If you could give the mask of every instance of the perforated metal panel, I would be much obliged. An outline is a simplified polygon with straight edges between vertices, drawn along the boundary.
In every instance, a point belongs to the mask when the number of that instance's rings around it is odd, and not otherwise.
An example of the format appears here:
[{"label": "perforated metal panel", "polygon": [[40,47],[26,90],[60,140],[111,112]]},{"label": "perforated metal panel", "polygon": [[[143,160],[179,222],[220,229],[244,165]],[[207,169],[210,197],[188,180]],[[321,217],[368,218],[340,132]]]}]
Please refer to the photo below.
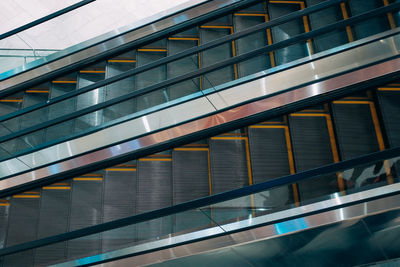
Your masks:
[{"label": "perforated metal panel", "polygon": [[344,160],[356,157],[361,155],[379,151],[379,148],[374,126],[372,120],[370,108],[368,104],[336,104],[333,102],[332,108],[335,125],[341,157]]},{"label": "perforated metal panel", "polygon": [[400,91],[389,91],[390,89],[386,91],[377,90],[380,108],[383,120],[383,125],[385,129],[390,147],[400,146]]},{"label": "perforated metal panel", "polygon": [[[164,57],[167,55],[166,46],[166,40],[162,40],[151,44],[143,48],[137,50],[137,66],[141,66],[147,64]],[[163,65],[142,73],[141,73],[136,76],[136,85],[135,89],[141,89],[158,83],[166,79],[166,67],[167,66]],[[159,89],[159,90],[146,94],[137,98],[137,109],[138,111],[161,104],[167,101],[167,93],[164,88],[163,90]],[[162,50],[164,51],[154,51],[155,50]]]},{"label": "perforated metal panel", "polygon": [[[67,189],[46,189],[42,191],[39,215],[38,232],[38,238],[42,238],[59,234],[64,233],[68,231],[71,195],[70,196],[71,190]],[[37,249],[35,251],[35,266],[45,266],[57,262],[61,262],[66,259],[67,249],[67,243],[65,242],[55,244]]]},{"label": "perforated metal panel", "polygon": [[[298,172],[303,171],[322,166],[323,165],[333,163],[334,161],[330,138],[328,130],[326,117],[322,116],[294,116],[295,115],[305,115],[303,114],[292,114],[294,115],[289,117],[295,165]],[[319,177],[316,179],[305,180],[298,183],[300,196],[301,201],[326,195],[335,192],[339,191],[336,175],[329,175],[325,177]],[[309,115],[313,114],[305,114]]]},{"label": "perforated metal panel", "polygon": [[[179,203],[195,199],[209,195],[209,179],[208,156],[208,148],[182,148],[188,150],[179,150],[179,147],[178,150],[174,150],[172,155],[173,157],[173,203],[174,205]],[[177,232],[186,230],[210,224],[209,223],[202,212],[198,211],[193,211],[175,215],[174,232]]]},{"label": "perforated metal panel", "polygon": [[[37,238],[37,226],[39,215],[39,210],[40,198],[12,198],[10,202],[10,209],[9,222],[7,232],[6,246],[10,246],[34,240]],[[4,257],[3,266],[33,266],[34,254],[34,250],[30,250]]]},{"label": "perforated metal panel", "polygon": [[[172,78],[197,70],[199,67],[199,61],[198,54],[195,54],[173,62],[172,62],[167,65],[167,77]],[[199,78],[194,78],[168,87],[168,94],[171,100],[188,95],[192,93],[198,92],[200,88]],[[194,39],[192,40],[176,39],[180,37],[174,37],[176,38],[168,41],[168,57],[182,51],[194,47],[198,45],[198,41]],[[198,33],[193,30],[189,34],[187,38],[198,38]]]},{"label": "perforated metal panel", "polygon": [[[298,19],[273,27],[272,28],[272,36],[274,43],[288,39],[305,31],[302,19]],[[303,57],[307,56],[307,51],[305,43],[299,43],[278,50],[274,52],[275,58],[277,65],[284,64]],[[290,3],[287,1],[283,3],[269,3],[268,8],[271,20],[275,19],[293,12],[300,10],[299,2]]]},{"label": "perforated metal panel", "polygon": [[[353,28],[357,39],[361,39],[390,29],[388,21],[384,18],[374,17],[357,24],[351,28]],[[350,11],[353,16],[358,15],[370,11],[384,5],[383,4],[383,1],[377,0],[371,0],[367,1],[363,0],[353,0],[349,2]]]},{"label": "perforated metal panel", "polygon": [[[266,22],[266,17],[261,15],[266,13],[262,5],[258,5],[252,8],[254,9],[246,15],[233,15],[233,23],[235,32],[241,31],[247,28],[252,27],[258,24]],[[261,31],[239,39],[235,41],[237,53],[239,55],[253,50],[261,47],[267,45],[267,31]],[[238,64],[239,77],[243,77],[266,69],[271,67],[271,63],[270,59],[269,54],[263,54]],[[246,14],[245,12],[241,11],[237,14]],[[251,14],[255,14],[259,16],[251,16]]]},{"label": "perforated metal panel", "polygon": [[[107,170],[104,182],[104,201],[103,210],[104,217],[103,221],[106,222],[124,218],[135,214],[136,198],[137,192],[136,188],[137,182],[136,175],[136,171],[128,170],[133,168],[122,167],[114,167]],[[131,242],[134,242],[136,237],[135,226],[130,227],[126,227],[103,233],[102,238],[102,252],[111,251]]]},{"label": "perforated metal panel", "polygon": [[[172,161],[160,161],[153,159],[156,161],[145,161],[139,160],[138,167],[137,204],[137,213],[139,214],[148,211],[153,210],[172,205]],[[142,223],[137,226],[137,234],[138,240],[144,240],[155,239],[158,237],[171,233],[172,229],[172,217],[168,217],[166,218],[158,219]]]},{"label": "perforated metal panel", "polygon": [[212,188],[212,193],[214,194],[238,188],[243,187],[249,184],[247,165],[245,142],[242,140],[218,140],[210,139],[210,156],[211,166]]},{"label": "perforated metal panel", "polygon": [[[263,182],[286,175],[290,175],[290,169],[285,132],[285,128],[255,128],[249,127],[249,139],[250,151],[254,183],[258,183]],[[284,206],[282,205],[293,203],[293,198],[288,185],[270,190],[267,192],[258,195],[255,199],[255,203],[257,206],[274,208]]]},{"label": "perforated metal panel", "polygon": [[[103,185],[101,180],[74,180],[72,186],[71,209],[69,230],[71,231],[98,224],[102,222],[102,189]],[[73,240],[68,242],[68,257],[69,259],[96,254],[101,252],[101,245],[100,234]]]},{"label": "perforated metal panel", "polygon": [[[232,57],[232,43],[226,43],[211,49],[206,50],[201,53],[201,57],[202,67],[206,67],[213,64],[226,59]],[[231,81],[234,77],[234,71],[233,66],[229,66],[219,70],[208,73],[202,77],[204,89],[211,88],[218,85]],[[228,28],[200,28],[200,43],[203,44],[230,34],[231,30]],[[231,26],[232,22],[228,16],[221,18],[217,21],[209,22],[206,26],[222,25],[227,26]]]},{"label": "perforated metal panel", "polygon": [[[107,122],[120,117],[130,114],[134,112],[136,108],[136,100],[133,99],[108,107],[103,110],[103,122]],[[134,75],[114,83],[110,84],[106,86],[106,90],[105,99],[106,101],[129,93],[134,91],[135,81]],[[108,62],[106,70],[106,77],[109,78],[116,75],[129,70],[135,67],[136,63],[134,61],[133,52],[128,54],[124,56],[119,60],[127,60],[127,62]]]}]

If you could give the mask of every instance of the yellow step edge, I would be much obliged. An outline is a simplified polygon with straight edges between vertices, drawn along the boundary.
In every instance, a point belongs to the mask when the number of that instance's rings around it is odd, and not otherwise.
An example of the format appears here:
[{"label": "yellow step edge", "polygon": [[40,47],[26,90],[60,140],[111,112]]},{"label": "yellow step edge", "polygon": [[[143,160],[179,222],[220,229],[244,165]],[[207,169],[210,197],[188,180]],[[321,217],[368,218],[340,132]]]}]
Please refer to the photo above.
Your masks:
[{"label": "yellow step edge", "polygon": [[394,88],[390,87],[382,87],[377,89],[379,90],[377,91],[400,91],[400,88],[398,88],[392,87]]},{"label": "yellow step edge", "polygon": [[343,101],[339,100],[337,101],[333,101],[334,104],[369,104],[373,102],[371,101]]},{"label": "yellow step edge", "polygon": [[170,158],[141,158],[143,159],[139,159],[139,161],[172,161],[172,159]]},{"label": "yellow step edge", "polygon": [[72,188],[69,186],[47,186],[42,188],[44,190],[69,190]]},{"label": "yellow step edge", "polygon": [[0,99],[0,102],[12,102],[19,103],[24,101],[21,99]]},{"label": "yellow step edge", "polygon": [[81,73],[105,73],[105,70],[80,70],[82,71],[78,71]]},{"label": "yellow step edge", "polygon": [[202,28],[207,28],[222,29],[231,29],[229,30],[233,29],[233,26],[216,25],[215,25],[203,25],[199,27]]},{"label": "yellow step edge", "polygon": [[27,90],[24,92],[29,93],[47,93],[47,94],[51,91],[47,90]]},{"label": "yellow step edge", "polygon": [[167,52],[167,49],[161,48],[141,48],[136,51],[143,52]]},{"label": "yellow step edge", "polygon": [[8,203],[0,203],[0,206],[10,206],[10,204]]},{"label": "yellow step edge", "polygon": [[78,82],[76,81],[59,80],[56,80],[51,82],[53,83],[68,84],[75,84]]},{"label": "yellow step edge", "polygon": [[72,179],[75,181],[101,181],[104,179],[101,177],[76,177]]},{"label": "yellow step edge", "polygon": [[40,195],[14,195],[13,198],[40,198]]},{"label": "yellow step edge", "polygon": [[188,41],[199,41],[200,39],[196,37],[169,37],[168,40],[175,40],[179,41],[177,40]]},{"label": "yellow step edge", "polygon": [[108,60],[108,62],[113,63],[136,63],[136,60],[122,59],[110,59],[112,60]]}]

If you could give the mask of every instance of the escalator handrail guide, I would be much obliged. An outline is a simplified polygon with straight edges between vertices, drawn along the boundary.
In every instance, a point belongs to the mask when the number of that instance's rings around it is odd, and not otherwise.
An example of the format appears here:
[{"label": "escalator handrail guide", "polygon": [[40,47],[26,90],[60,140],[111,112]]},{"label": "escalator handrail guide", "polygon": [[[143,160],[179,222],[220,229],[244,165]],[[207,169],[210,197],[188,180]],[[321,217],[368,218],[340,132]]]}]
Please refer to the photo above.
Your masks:
[{"label": "escalator handrail guide", "polygon": [[[186,202],[172,206],[128,217],[121,219],[84,228],[77,230],[24,243],[0,249],[0,256],[3,256],[60,242],[95,234],[138,223],[148,221],[186,211],[207,206],[218,203],[247,196],[277,187],[295,183],[305,179],[337,172],[340,171],[362,165],[371,164],[376,162],[394,158],[400,156],[400,147],[397,147],[373,153],[337,163],[328,164],[324,166],[271,180],[262,183],[256,184],[222,193]],[[350,203],[349,206],[355,203]]]}]

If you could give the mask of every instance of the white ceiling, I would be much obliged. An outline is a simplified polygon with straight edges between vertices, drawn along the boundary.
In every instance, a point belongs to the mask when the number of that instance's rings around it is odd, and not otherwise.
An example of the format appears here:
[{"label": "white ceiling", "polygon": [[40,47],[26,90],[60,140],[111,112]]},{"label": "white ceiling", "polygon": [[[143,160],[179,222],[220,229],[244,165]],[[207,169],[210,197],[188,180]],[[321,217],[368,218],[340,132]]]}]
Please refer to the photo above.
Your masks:
[{"label": "white ceiling", "polygon": [[[89,39],[148,17],[191,0],[170,0],[166,1],[154,0],[98,0],[83,7],[52,20],[20,33],[16,36],[0,41],[0,48],[15,48],[22,49],[26,48],[45,49],[63,49]],[[15,28],[78,2],[81,0],[0,0],[0,33],[4,33]]]}]

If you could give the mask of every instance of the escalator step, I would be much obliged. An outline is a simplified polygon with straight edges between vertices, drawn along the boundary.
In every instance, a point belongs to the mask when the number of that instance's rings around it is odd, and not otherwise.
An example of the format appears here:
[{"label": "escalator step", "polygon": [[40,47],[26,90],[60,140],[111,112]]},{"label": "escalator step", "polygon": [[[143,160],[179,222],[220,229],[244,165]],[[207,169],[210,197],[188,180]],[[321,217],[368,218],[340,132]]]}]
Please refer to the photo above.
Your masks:
[{"label": "escalator step", "polygon": [[[65,185],[56,185],[43,187],[41,198],[38,228],[38,239],[63,233],[68,232],[68,222],[70,209],[71,193],[70,186],[68,183]],[[35,266],[46,266],[52,263],[66,261],[67,242],[61,242],[40,248],[35,250]]]},{"label": "escalator step", "polygon": [[[102,222],[102,189],[103,185],[102,181],[103,179],[101,174],[93,174],[93,175],[74,178],[72,185],[71,207],[71,211],[69,225],[69,231],[71,231],[99,224]],[[101,241],[100,234],[98,234],[68,241],[68,259],[74,259],[78,257],[101,253]]]},{"label": "escalator step", "polygon": [[[6,238],[9,213],[10,205],[10,201],[5,199],[1,199],[0,202],[0,248],[4,248],[6,243]],[[3,259],[1,256],[0,261],[0,266],[3,266]]]},{"label": "escalator step", "polygon": [[[136,187],[137,183],[136,172],[136,165],[120,165],[106,169],[106,175],[104,181],[104,201],[103,222],[106,222],[131,216],[135,214],[136,198]],[[135,227],[123,227],[123,228],[110,231],[104,232],[102,236],[102,251],[105,252],[117,249],[128,243],[135,241]]]},{"label": "escalator step", "polygon": [[[37,225],[39,217],[40,197],[40,192],[34,191],[32,192],[26,192],[22,194],[13,196],[10,202],[10,210],[6,244],[6,247],[30,241],[35,240],[37,236]],[[33,266],[34,256],[34,249],[10,255],[4,257],[3,266]]]},{"label": "escalator step", "polygon": [[[14,152],[20,151],[28,148],[36,146],[43,143],[44,139],[44,130],[39,130],[24,136],[19,139],[19,145]],[[21,129],[24,129],[37,124],[47,121],[48,114],[47,113],[47,109],[41,109],[34,112],[26,114],[22,116],[20,121]],[[40,103],[47,101],[49,96],[48,93],[28,93],[28,90],[25,95],[24,100],[22,107],[24,108]]]},{"label": "escalator step", "polygon": [[[294,158],[297,172],[299,172],[315,168],[324,165],[334,163],[334,152],[338,160],[337,151],[332,151],[332,142],[335,147],[336,142],[330,138],[334,138],[333,127],[330,121],[330,115],[322,113],[294,113],[289,116],[289,120],[293,145]],[[302,201],[324,196],[338,191],[337,179],[336,175],[327,175],[329,176],[320,177],[303,181],[298,184],[299,188],[300,198]]]},{"label": "escalator step", "polygon": [[[232,47],[232,43],[226,43],[211,49],[206,50],[201,53],[201,57],[202,67],[206,67],[213,64],[217,63],[217,62],[231,58],[233,55]],[[203,75],[202,79],[203,89],[211,88],[218,85],[231,81],[235,78],[233,66],[229,66]],[[205,25],[200,27],[200,43],[203,44],[230,34],[231,34],[233,27],[227,26],[217,26],[217,28],[213,25]]]},{"label": "escalator step", "polygon": [[[303,21],[301,19],[297,19],[283,24],[281,24],[272,28],[272,37],[274,43],[285,40],[297,35],[305,32]],[[308,55],[306,45],[303,43],[297,44],[286,47],[279,50],[275,51],[275,60],[277,65],[279,65],[287,63],[306,56]],[[299,2],[288,3],[288,0],[284,3],[275,3],[272,1],[269,2],[268,7],[271,21],[272,20],[299,10],[300,10]]]},{"label": "escalator step", "polygon": [[245,138],[239,137],[214,137],[210,139],[210,160],[212,184],[212,193],[215,194],[246,186],[249,185],[249,174],[247,166],[247,160],[246,153],[246,144]]},{"label": "escalator step", "polygon": [[377,92],[378,99],[380,104],[380,108],[382,112],[383,123],[387,134],[390,147],[395,147],[400,146],[400,104],[399,106],[400,100],[400,89],[396,87],[397,88],[391,87],[385,87],[383,88],[379,88]]},{"label": "escalator step", "polygon": [[[340,29],[340,30],[335,31],[315,37],[313,39],[314,48],[316,53],[330,49],[344,44],[348,42],[345,30]],[[335,6],[313,13],[309,15],[311,30],[314,30],[342,20],[342,14],[339,6]],[[325,0],[306,0],[307,6],[317,5]]]},{"label": "escalator step", "polygon": [[[199,63],[200,63],[198,54],[194,54],[194,55],[172,62],[167,65],[167,75],[168,79],[182,75],[197,70],[199,67]],[[168,93],[170,100],[172,100],[200,91],[200,87],[199,78],[188,80],[175,85],[170,86],[168,89]],[[173,37],[168,39],[168,56],[170,56],[190,48],[197,46],[199,42],[199,38],[179,37]]]},{"label": "escalator step", "polygon": [[[48,119],[54,119],[63,115],[73,113],[76,109],[76,98],[70,98],[50,106],[48,112],[49,112]],[[46,141],[53,140],[73,133],[74,126],[74,122],[75,121],[71,120],[51,127],[46,129]],[[76,89],[76,81],[73,83],[57,83],[53,81],[50,93],[50,98],[54,98],[63,95]],[[77,77],[71,77],[76,78]]]},{"label": "escalator step", "polygon": [[371,112],[371,102],[366,100],[356,100],[354,101],[341,100],[337,101],[333,101],[332,108],[339,148],[342,160],[345,160],[356,157],[361,155],[379,151],[379,145],[376,134]]},{"label": "escalator step", "polygon": [[208,148],[178,148],[173,150],[173,205],[180,203],[203,197],[209,195],[209,181]]},{"label": "escalator step", "polygon": [[[271,63],[269,55],[260,55],[256,57],[245,61],[238,64],[239,77],[242,77],[259,72],[271,67]],[[245,37],[239,39],[235,41],[238,55],[248,52],[261,47],[267,45],[267,34],[264,30],[264,32],[258,32]],[[266,21],[266,15],[262,14],[251,14],[239,15],[240,13],[234,15],[234,20],[235,31],[237,32],[264,22]]]},{"label": "escalator step", "polygon": [[[76,97],[76,110],[80,110],[102,102],[104,102],[105,88],[101,87],[91,91],[87,92]],[[98,110],[98,111],[87,114],[81,117],[75,119],[75,126],[74,131],[79,132],[90,128],[99,125],[103,121],[102,116],[103,118],[102,110]],[[94,71],[86,71],[82,70],[84,71],[80,71],[78,78],[78,89],[92,84],[105,79],[105,72],[101,71],[100,72]]]},{"label": "escalator step", "polygon": [[[209,195],[210,186],[209,183],[209,164],[208,157],[209,149],[206,147],[183,147],[174,149],[172,154],[173,160],[173,205],[199,198],[204,197]],[[194,210],[178,214],[175,216],[174,225],[174,232],[178,232],[206,225],[209,223],[204,215],[200,211]]]},{"label": "escalator step", "polygon": [[[155,157],[140,159],[138,163],[138,171],[137,204],[137,208],[136,212],[139,214],[145,212],[173,205],[172,204],[172,161],[171,157],[160,157],[155,158]],[[162,218],[144,222],[137,225],[137,237],[139,241],[153,239],[171,233],[172,229],[172,216]]]},{"label": "escalator step", "polygon": [[[136,84],[135,89],[141,89],[158,83],[166,79],[166,65],[163,65],[136,75]],[[137,111],[140,111],[166,102],[168,97],[165,89],[160,89],[137,98]],[[156,48],[151,48],[151,46],[144,48],[138,49],[137,56],[137,65],[142,66],[162,58],[167,55],[167,49],[155,46],[157,44],[153,44]],[[163,41],[161,47],[166,47],[165,39]]]},{"label": "escalator step", "polygon": [[[108,107],[103,110],[103,122],[106,122],[134,113],[136,109],[136,99],[129,99],[131,100],[124,101],[115,105]],[[135,82],[135,78],[136,77],[132,76],[106,86],[105,101],[130,93],[134,91]],[[114,76],[135,68],[136,64],[136,60],[131,59],[122,61],[123,60],[116,61],[117,59],[113,60],[115,61],[109,60],[106,69],[106,78],[110,78]]]},{"label": "escalator step", "polygon": [[[354,30],[356,39],[360,39],[382,32],[386,31],[390,29],[389,23],[386,17],[378,17],[376,16],[365,21],[364,21],[357,24],[352,27]],[[367,1],[363,0],[353,0],[349,2],[349,4],[351,13],[353,16],[358,15],[362,13],[370,11],[379,7],[383,6],[383,1],[379,0],[371,0]]]},{"label": "escalator step", "polygon": [[[260,125],[249,126],[249,133],[250,151],[254,183],[259,183],[290,174],[290,165],[287,144],[288,130],[286,125]],[[287,204],[293,203],[293,198],[288,186],[282,186],[257,195],[255,199],[255,203],[256,207],[273,208],[281,207]]]}]

